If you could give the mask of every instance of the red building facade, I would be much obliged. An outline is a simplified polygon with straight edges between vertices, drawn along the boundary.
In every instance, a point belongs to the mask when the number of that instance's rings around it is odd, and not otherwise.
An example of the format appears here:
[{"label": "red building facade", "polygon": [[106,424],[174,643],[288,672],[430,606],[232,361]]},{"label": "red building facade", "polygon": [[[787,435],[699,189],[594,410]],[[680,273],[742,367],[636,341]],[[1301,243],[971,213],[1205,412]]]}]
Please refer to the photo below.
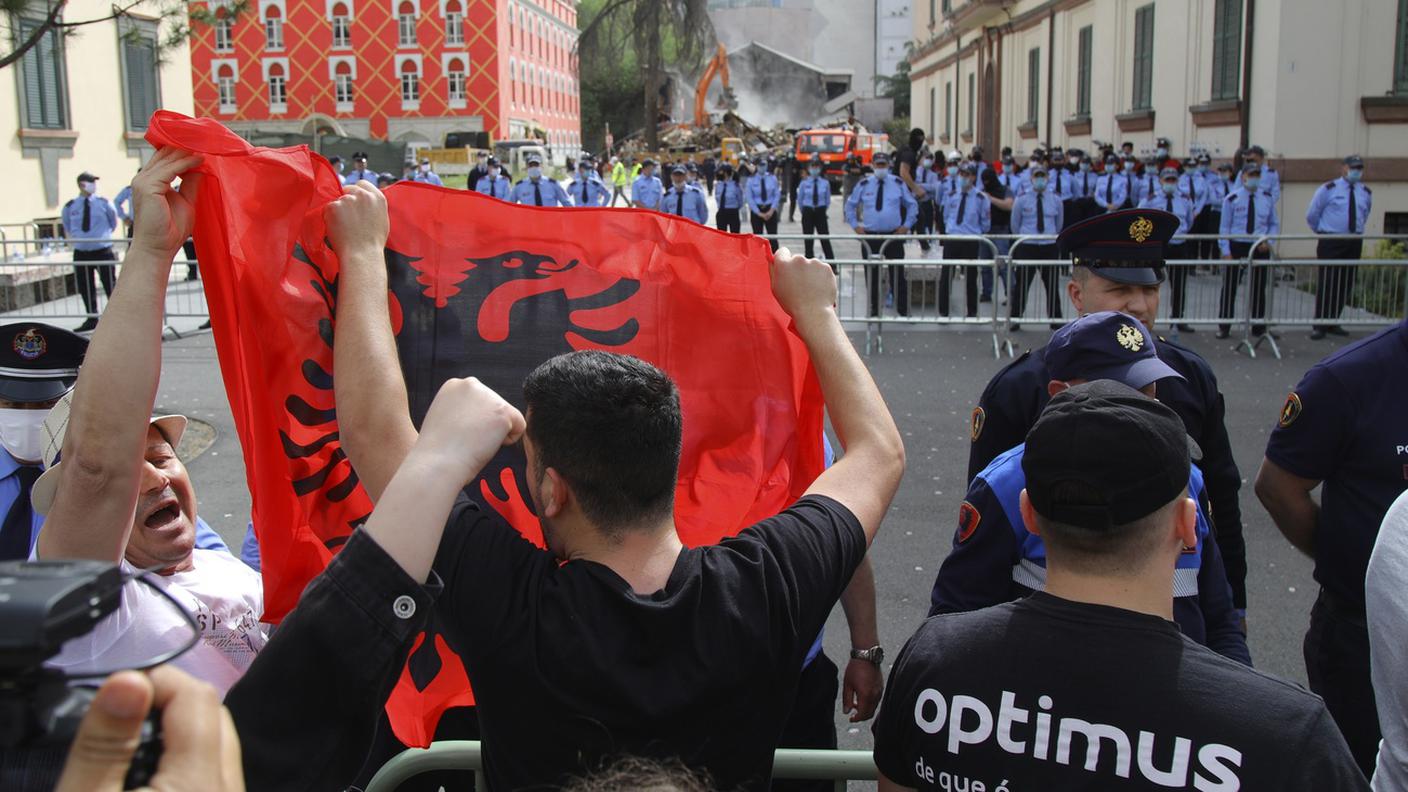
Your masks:
[{"label": "red building facade", "polygon": [[252,0],[244,12],[231,16],[216,2],[214,25],[194,24],[191,51],[196,113],[221,120],[237,130],[310,132],[319,127],[343,135],[438,143],[450,131],[491,131],[493,138],[542,137],[556,150],[571,152],[581,145],[576,45],[576,7],[570,0]]}]

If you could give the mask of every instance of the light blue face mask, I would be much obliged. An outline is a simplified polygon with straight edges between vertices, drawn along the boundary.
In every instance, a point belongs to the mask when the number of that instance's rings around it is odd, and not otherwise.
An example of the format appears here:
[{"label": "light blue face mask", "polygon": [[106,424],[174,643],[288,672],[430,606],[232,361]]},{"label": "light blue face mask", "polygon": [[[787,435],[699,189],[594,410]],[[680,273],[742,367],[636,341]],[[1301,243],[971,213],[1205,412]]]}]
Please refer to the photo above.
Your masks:
[{"label": "light blue face mask", "polygon": [[1033,189],[1038,191],[1042,191],[1046,188],[1048,180],[1046,177],[1034,177],[1031,181]]},{"label": "light blue face mask", "polygon": [[1163,193],[1167,195],[1172,195],[1175,191],[1177,187],[1176,183],[1166,183],[1161,184]]},{"label": "light blue face mask", "polygon": [[1092,167],[1091,163],[1082,161],[1079,165],[1079,170],[1083,173],[1090,172]]},{"label": "light blue face mask", "polygon": [[1246,189],[1250,191],[1254,191],[1259,187],[1260,181],[1260,177],[1250,177],[1244,178],[1243,182]]},{"label": "light blue face mask", "polygon": [[1209,170],[1209,165],[1205,163],[1200,163],[1197,167],[1199,173],[1206,174]]},{"label": "light blue face mask", "polygon": [[1347,171],[1345,178],[1351,184],[1360,182],[1363,175],[1363,169],[1353,168]]},{"label": "light blue face mask", "polygon": [[957,176],[959,171],[959,167],[955,165],[951,165],[947,167],[947,175],[951,177]]},{"label": "light blue face mask", "polygon": [[531,167],[527,169],[527,174],[530,179],[537,179],[541,177],[541,168]]},{"label": "light blue face mask", "polygon": [[809,173],[813,176],[818,176],[821,172],[821,168],[816,166],[810,166],[809,169]]}]

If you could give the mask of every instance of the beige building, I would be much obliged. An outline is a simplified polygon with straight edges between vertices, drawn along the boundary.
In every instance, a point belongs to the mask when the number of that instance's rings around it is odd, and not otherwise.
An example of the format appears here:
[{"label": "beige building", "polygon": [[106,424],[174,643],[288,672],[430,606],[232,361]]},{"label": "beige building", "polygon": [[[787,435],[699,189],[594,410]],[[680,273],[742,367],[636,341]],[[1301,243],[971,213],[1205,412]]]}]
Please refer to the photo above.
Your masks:
[{"label": "beige building", "polygon": [[[85,170],[100,177],[98,193],[112,199],[153,151],[142,140],[151,112],[160,107],[191,115],[193,111],[190,57],[185,45],[158,52],[157,44],[167,32],[157,20],[157,0],[136,5],[127,16],[70,29],[67,36],[51,29],[36,46],[3,70],[0,90],[0,133],[6,144],[0,155],[0,173],[6,174],[4,196],[0,203],[0,224],[16,224],[56,218],[64,202],[77,195],[76,177]],[[0,17],[0,28],[5,39],[0,51],[9,53],[17,41],[26,40],[48,11],[44,2],[32,2],[28,12]],[[110,17],[115,6],[103,0],[69,0],[61,18],[73,22]],[[17,229],[4,229],[12,239],[19,235]]]},{"label": "beige building", "polygon": [[912,62],[912,117],[944,149],[982,144],[992,159],[1005,144],[1020,156],[1044,144],[1092,150],[1102,143],[1132,142],[1137,153],[1152,152],[1157,136],[1170,138],[1174,157],[1205,150],[1217,160],[1230,160],[1241,146],[1260,144],[1285,183],[1280,211],[1284,233],[1306,233],[1305,210],[1316,186],[1339,175],[1341,157],[1356,152],[1367,158],[1365,181],[1375,192],[1368,232],[1408,233],[1408,36],[1405,3],[1386,0],[930,0],[915,5],[913,16],[916,49]]}]

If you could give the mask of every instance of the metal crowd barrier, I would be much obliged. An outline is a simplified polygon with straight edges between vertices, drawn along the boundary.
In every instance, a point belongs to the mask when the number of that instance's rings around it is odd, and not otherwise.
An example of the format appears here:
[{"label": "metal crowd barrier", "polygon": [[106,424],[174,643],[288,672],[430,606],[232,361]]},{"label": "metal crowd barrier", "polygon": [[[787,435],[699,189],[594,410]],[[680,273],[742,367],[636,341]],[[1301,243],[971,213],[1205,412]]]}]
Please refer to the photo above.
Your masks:
[{"label": "metal crowd barrier", "polygon": [[[110,243],[118,260],[74,263],[73,258],[75,239],[25,237],[18,239],[8,238],[0,226],[0,322],[37,321],[63,326],[71,322],[98,318],[106,305],[108,296],[101,277],[103,267],[110,267],[114,285],[120,275],[122,258],[130,243],[130,239],[82,240],[86,242],[100,241]],[[196,275],[198,262],[187,259],[179,252],[171,270],[163,325],[166,331],[178,336],[193,331],[208,319],[208,309],[202,283],[191,278]],[[80,274],[93,283],[94,304],[91,310],[83,303],[79,284]]]},{"label": "metal crowd barrier", "polygon": [[[366,788],[366,792],[394,792],[399,785],[419,774],[437,771],[473,771],[476,791],[488,789],[483,770],[482,745],[476,741],[440,741],[425,749],[407,749],[390,760],[378,770]],[[774,779],[799,780],[834,780],[836,792],[845,792],[847,780],[878,780],[878,771],[870,751],[779,749],[775,751],[773,774]]]},{"label": "metal crowd barrier", "polygon": [[[980,279],[984,271],[995,275],[1001,256],[994,237],[975,235],[916,235],[912,234],[830,235],[781,233],[761,236],[794,247],[799,254],[806,240],[814,241],[814,253],[822,253],[821,242],[856,244],[860,247],[860,258],[839,255],[827,260],[838,272],[838,316],[844,322],[865,324],[865,354],[883,351],[883,331],[886,324],[913,325],[958,325],[982,327],[991,329],[994,357],[998,356],[1001,322],[996,297],[989,303],[976,303],[976,315],[967,316],[965,298],[966,282],[958,279],[975,276]],[[917,258],[892,259],[872,258],[866,240],[904,245],[911,242],[930,245],[931,250]],[[946,242],[975,243],[983,255],[971,258],[937,258]],[[878,312],[871,312],[871,285],[878,285],[883,292],[878,299]],[[950,304],[940,305],[940,297],[947,290]]]}]

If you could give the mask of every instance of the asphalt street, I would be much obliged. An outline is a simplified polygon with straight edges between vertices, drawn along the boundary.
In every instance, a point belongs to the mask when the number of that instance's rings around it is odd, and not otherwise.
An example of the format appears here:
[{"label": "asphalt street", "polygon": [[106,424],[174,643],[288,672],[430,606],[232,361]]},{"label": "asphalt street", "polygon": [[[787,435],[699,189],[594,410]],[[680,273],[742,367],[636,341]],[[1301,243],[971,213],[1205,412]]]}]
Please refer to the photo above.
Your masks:
[{"label": "asphalt street", "polygon": [[[909,463],[905,479],[871,554],[877,572],[879,632],[891,659],[926,614],[933,577],[949,548],[965,486],[970,411],[987,380],[1009,360],[993,358],[991,334],[978,328],[931,328],[886,331],[884,352],[866,359],[905,437]],[[1309,366],[1343,344],[1361,336],[1312,343],[1303,329],[1287,329],[1281,336],[1282,359],[1264,353],[1254,360],[1232,349],[1231,341],[1215,341],[1209,328],[1180,339],[1210,361],[1226,397],[1227,425],[1244,483],[1241,495],[1249,564],[1249,644],[1259,669],[1305,684],[1301,641],[1316,590],[1309,562],[1283,540],[1250,489],[1269,434],[1286,394]],[[241,455],[210,334],[200,333],[166,341],[158,410],[183,413],[210,424],[216,435],[212,446],[188,464],[197,488],[200,513],[235,547],[249,518],[249,499]],[[827,652],[843,667],[850,641],[839,606],[828,623]],[[870,748],[869,728],[851,725],[837,712],[841,747]],[[1051,332],[1027,324],[1028,330],[1012,335],[1019,351],[1044,344]],[[838,205],[833,208],[833,232],[840,226]],[[782,231],[798,233],[797,225],[784,222]]]}]

